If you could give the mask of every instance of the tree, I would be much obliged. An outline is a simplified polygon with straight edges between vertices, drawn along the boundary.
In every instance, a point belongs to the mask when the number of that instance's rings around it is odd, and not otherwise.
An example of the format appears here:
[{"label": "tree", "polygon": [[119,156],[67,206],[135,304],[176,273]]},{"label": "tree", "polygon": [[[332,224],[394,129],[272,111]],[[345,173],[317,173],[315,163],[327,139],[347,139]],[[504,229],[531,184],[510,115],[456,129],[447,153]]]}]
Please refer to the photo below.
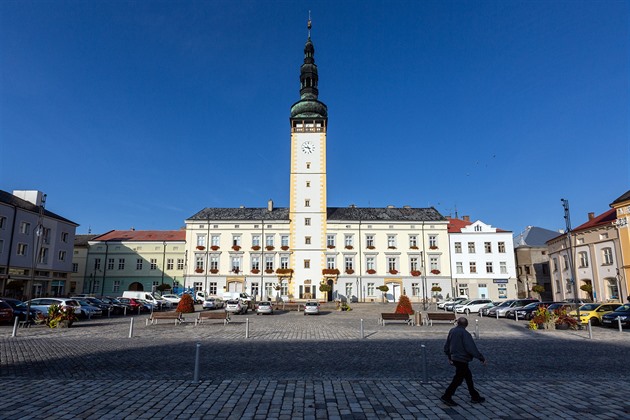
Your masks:
[{"label": "tree", "polygon": [[410,299],[405,295],[401,295],[395,311],[395,313],[411,315],[415,314],[410,301]]},{"label": "tree", "polygon": [[385,293],[389,291],[389,287],[386,285],[382,285],[377,287],[377,289],[382,292],[383,303],[385,300]]},{"label": "tree", "polygon": [[532,287],[532,292],[539,294],[539,296],[542,296],[542,294],[545,290],[545,287],[542,285],[537,284]]},{"label": "tree", "polygon": [[181,299],[176,309],[177,312],[186,313],[194,313],[195,311],[193,299],[191,295],[187,293],[183,294]]},{"label": "tree", "polygon": [[156,287],[156,290],[163,292],[167,290],[171,290],[171,286],[167,284],[163,283]]},{"label": "tree", "polygon": [[592,292],[593,292],[592,284],[590,283],[586,283],[582,285],[581,284],[580,289],[583,291],[587,292],[590,300],[593,300],[593,296]]}]

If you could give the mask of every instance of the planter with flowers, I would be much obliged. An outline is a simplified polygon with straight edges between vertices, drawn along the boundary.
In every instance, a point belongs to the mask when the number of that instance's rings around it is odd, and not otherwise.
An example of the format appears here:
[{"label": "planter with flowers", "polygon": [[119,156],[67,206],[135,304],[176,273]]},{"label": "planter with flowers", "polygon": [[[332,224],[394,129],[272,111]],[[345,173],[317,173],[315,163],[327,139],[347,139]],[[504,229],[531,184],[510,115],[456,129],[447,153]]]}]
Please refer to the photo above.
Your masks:
[{"label": "planter with flowers", "polygon": [[417,250],[419,249],[418,246],[410,246],[410,249]]},{"label": "planter with flowers", "polygon": [[274,246],[270,245],[266,246],[266,250],[268,251],[271,251],[275,249]]},{"label": "planter with flowers", "polygon": [[203,273],[204,270],[201,268],[196,268],[195,271],[197,273]]},{"label": "planter with flowers", "polygon": [[202,246],[200,245],[196,247],[197,250],[201,250],[201,251],[205,250],[205,246]]},{"label": "planter with flowers", "polygon": [[428,248],[432,250],[437,250],[438,248],[438,246],[434,245],[433,245]]},{"label": "planter with flowers", "polygon": [[390,269],[389,272],[390,274],[394,275],[398,274],[398,270],[394,269]]},{"label": "planter with flowers", "polygon": [[285,246],[281,246],[281,250],[285,251],[289,250],[289,246],[283,245]]},{"label": "planter with flowers", "polygon": [[47,325],[51,328],[67,328],[71,327],[73,323],[77,318],[74,312],[74,308],[68,306],[62,307],[58,305],[52,305],[48,307],[48,312]]},{"label": "planter with flowers", "polygon": [[432,272],[431,273],[435,275],[439,275],[440,274],[440,270],[434,269],[430,271]]},{"label": "planter with flowers", "polygon": [[412,270],[410,273],[412,276],[417,277],[421,275],[421,272],[417,270]]},{"label": "planter with flowers", "polygon": [[216,274],[220,271],[217,269],[210,269],[209,271],[211,272],[209,273]]},{"label": "planter with flowers", "polygon": [[345,272],[346,274],[350,275],[354,274],[354,270],[349,268],[350,269],[346,269]]},{"label": "planter with flowers", "polygon": [[233,245],[232,248],[234,251],[238,251],[242,248],[238,245]]},{"label": "planter with flowers", "polygon": [[251,272],[253,274],[259,274],[260,272],[260,270],[258,269],[252,269]]},{"label": "planter with flowers", "polygon": [[397,248],[394,246],[388,246],[388,249],[390,250],[394,250]]},{"label": "planter with flowers", "polygon": [[374,248],[376,247],[371,245],[366,247],[368,248],[366,249],[372,250],[376,249]]},{"label": "planter with flowers", "polygon": [[265,269],[265,273],[267,274],[271,274],[275,271],[272,269]]},{"label": "planter with flowers", "polygon": [[252,250],[257,251],[261,249],[262,248],[258,245],[254,245],[253,247],[252,245]]},{"label": "planter with flowers", "polygon": [[351,245],[347,245],[346,244],[345,249],[350,250],[354,249],[353,248],[353,246]]},{"label": "planter with flowers", "polygon": [[375,274],[376,272],[377,271],[373,269],[369,269],[365,272],[367,272],[367,274]]},{"label": "planter with flowers", "polygon": [[210,248],[212,249],[210,250],[217,251],[220,247],[216,245],[212,245]]},{"label": "planter with flowers", "polygon": [[335,245],[327,245],[327,248],[330,249],[334,249],[335,247]]},{"label": "planter with flowers", "polygon": [[285,276],[290,275],[293,273],[293,269],[287,268],[279,268],[276,270],[276,274]]},{"label": "planter with flowers", "polygon": [[328,269],[323,269],[322,272],[323,275],[339,275],[340,273],[340,272],[337,268],[331,269],[326,268]]},{"label": "planter with flowers", "polygon": [[567,314],[566,310],[555,310],[554,313],[554,318],[555,328],[559,330],[577,329],[578,323],[577,319],[571,315]]}]

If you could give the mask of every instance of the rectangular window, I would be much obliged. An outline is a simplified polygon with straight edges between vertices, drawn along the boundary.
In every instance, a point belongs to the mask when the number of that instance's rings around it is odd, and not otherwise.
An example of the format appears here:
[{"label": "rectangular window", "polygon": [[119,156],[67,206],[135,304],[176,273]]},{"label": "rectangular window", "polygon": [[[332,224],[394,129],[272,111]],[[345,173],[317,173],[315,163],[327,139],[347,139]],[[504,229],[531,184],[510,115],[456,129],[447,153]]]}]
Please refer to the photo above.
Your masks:
[{"label": "rectangular window", "polygon": [[6,222],[7,218],[3,216],[0,216],[0,229],[2,229],[4,230],[6,226]]},{"label": "rectangular window", "polygon": [[266,235],[265,242],[266,246],[274,246],[274,235],[272,234],[270,235]]},{"label": "rectangular window", "polygon": [[265,256],[265,269],[268,271],[273,271],[274,269],[274,265],[273,256]]},{"label": "rectangular window", "polygon": [[486,262],[486,273],[493,273],[493,263],[491,262]]},{"label": "rectangular window", "polygon": [[375,247],[374,236],[372,235],[366,235],[366,244],[367,248],[371,249]]},{"label": "rectangular window", "polygon": [[72,272],[74,273],[78,273],[78,263],[73,263],[72,268]]},{"label": "rectangular window", "polygon": [[563,270],[568,270],[568,257],[565,255],[562,256],[563,260]]},{"label": "rectangular window", "polygon": [[170,258],[168,259],[167,260],[167,270],[173,270],[174,268],[174,259]]},{"label": "rectangular window", "polygon": [[195,270],[198,272],[202,272],[204,269],[204,256],[200,254],[199,254],[195,256]]},{"label": "rectangular window", "polygon": [[206,235],[197,235],[197,246],[200,247],[205,247],[206,245]]},{"label": "rectangular window", "polygon": [[261,245],[260,236],[261,235],[253,235],[252,238],[252,246],[259,246]]},{"label": "rectangular window", "polygon": [[581,268],[587,268],[588,266],[588,256],[587,252],[581,251],[583,252],[579,252],[580,269]]},{"label": "rectangular window", "polygon": [[503,274],[507,274],[507,263],[505,262],[500,262],[500,273]]},{"label": "rectangular window", "polygon": [[500,253],[504,253],[506,252],[505,243],[506,242],[498,242],[498,252]]},{"label": "rectangular window", "polygon": [[387,240],[388,248],[391,249],[395,249],[396,247],[396,236],[394,235],[389,235],[387,236]]},{"label": "rectangular window", "polygon": [[306,187],[309,188],[310,188],[311,184],[311,182],[310,181],[306,181]]},{"label": "rectangular window", "polygon": [[367,295],[370,296],[374,296],[375,294],[375,284],[373,283],[368,283],[367,286]]},{"label": "rectangular window", "polygon": [[375,257],[369,256],[367,257],[366,258],[366,269],[369,270],[375,270]]},{"label": "rectangular window", "polygon": [[306,226],[310,226],[311,224],[311,218],[305,218],[305,220],[304,221]]},{"label": "rectangular window", "polygon": [[289,257],[287,256],[281,256],[280,259],[280,268],[283,269],[288,269],[289,267]]},{"label": "rectangular window", "polygon": [[254,270],[260,270],[260,258],[257,256],[252,256],[251,261],[251,269]]},{"label": "rectangular window", "polygon": [[113,292],[119,292],[120,290],[120,280],[114,280],[113,285]]},{"label": "rectangular window", "polygon": [[210,270],[218,271],[219,261],[219,256],[215,255],[212,255],[210,258]]},{"label": "rectangular window", "polygon": [[150,259],[150,270],[156,270],[157,268],[157,259]]},{"label": "rectangular window", "polygon": [[351,249],[353,246],[353,235],[345,235],[344,238],[345,247]]},{"label": "rectangular window", "polygon": [[310,245],[311,243],[311,238],[312,237],[309,236],[305,237],[305,243],[306,245]]},{"label": "rectangular window", "polygon": [[232,257],[231,260],[231,271],[235,273],[239,273],[241,270],[241,257]]},{"label": "rectangular window", "polygon": [[417,236],[418,235],[410,235],[409,238],[409,247],[413,249],[415,249],[418,247]]},{"label": "rectangular window", "polygon": [[62,232],[61,234],[61,238],[62,242],[67,243],[68,239],[68,232]]},{"label": "rectangular window", "polygon": [[212,235],[211,238],[211,246],[215,246],[216,247],[220,246],[220,235]]},{"label": "rectangular window", "polygon": [[437,249],[437,235],[429,235],[429,247],[432,249]]},{"label": "rectangular window", "polygon": [[477,271],[476,267],[476,263],[474,262],[470,262],[469,266],[470,270],[470,273],[476,273]]},{"label": "rectangular window", "polygon": [[27,235],[30,234],[30,223],[26,222],[21,222],[20,227],[20,233],[23,234]]},{"label": "rectangular window", "polygon": [[327,247],[329,248],[333,248],[336,246],[335,235],[327,235]]},{"label": "rectangular window", "polygon": [[468,242],[468,253],[472,254],[475,253],[475,243],[473,242]]},{"label": "rectangular window", "polygon": [[310,207],[310,199],[305,199],[305,207]]},{"label": "rectangular window", "polygon": [[557,258],[553,258],[553,271],[556,272],[558,271],[558,262]]},{"label": "rectangular window", "polygon": [[410,260],[410,271],[418,271],[418,257],[411,257]]},{"label": "rectangular window", "polygon": [[100,271],[101,267],[101,259],[99,258],[95,258],[94,263],[94,269]]},{"label": "rectangular window", "polygon": [[217,293],[218,288],[217,287],[217,283],[215,282],[209,282],[209,289],[208,291],[210,295],[216,295]]},{"label": "rectangular window", "polygon": [[491,253],[492,251],[491,242],[484,242],[484,247],[485,253]]},{"label": "rectangular window", "polygon": [[119,258],[118,263],[118,270],[124,270],[125,268],[125,259],[123,258]]},{"label": "rectangular window", "polygon": [[613,258],[612,249],[610,248],[604,248],[602,249],[603,257],[603,265],[612,265],[613,263]]},{"label": "rectangular window", "polygon": [[412,296],[417,297],[417,296],[421,296],[421,288],[419,283],[412,283],[411,288],[412,292]]},{"label": "rectangular window", "polygon": [[353,284],[351,283],[347,283],[345,284],[346,298],[349,299],[353,296]]},{"label": "rectangular window", "polygon": [[397,271],[397,258],[395,257],[388,257],[387,259],[388,265],[388,269],[390,272],[393,271]]},{"label": "rectangular window", "polygon": [[310,269],[310,261],[309,259],[305,259],[304,262],[304,268],[306,269]]},{"label": "rectangular window", "polygon": [[110,258],[108,259],[107,270],[113,270],[114,268],[115,261],[114,258]]},{"label": "rectangular window", "polygon": [[354,270],[354,257],[350,256],[346,256],[344,259],[345,263],[345,269],[346,271],[350,270]]},{"label": "rectangular window", "polygon": [[284,247],[288,247],[289,245],[289,236],[287,235],[282,235],[281,238],[281,246]]},{"label": "rectangular window", "polygon": [[178,257],[177,262],[177,270],[183,270],[184,268],[184,259],[179,259]]},{"label": "rectangular window", "polygon": [[456,273],[459,274],[463,274],[463,263],[461,262],[456,262]]},{"label": "rectangular window", "polygon": [[241,245],[241,235],[233,235],[232,238],[232,246],[236,246],[240,247]]},{"label": "rectangular window", "polygon": [[430,268],[432,271],[435,270],[439,270],[439,258],[435,256],[431,256],[430,259]]},{"label": "rectangular window", "polygon": [[47,228],[43,228],[43,243],[48,244],[50,244],[51,233],[51,229]]},{"label": "rectangular window", "polygon": [[136,262],[136,270],[142,270],[143,266],[143,259],[139,258]]},{"label": "rectangular window", "polygon": [[332,257],[328,256],[326,260],[328,270],[329,269],[335,269],[335,257]]},{"label": "rectangular window", "polygon": [[531,275],[530,266],[526,266],[524,267],[525,269],[525,274],[529,275],[530,273]]},{"label": "rectangular window", "polygon": [[455,242],[454,245],[454,252],[457,253],[462,253],[462,249],[461,242]]},{"label": "rectangular window", "polygon": [[48,248],[40,248],[38,263],[43,264],[47,264],[48,252]]}]

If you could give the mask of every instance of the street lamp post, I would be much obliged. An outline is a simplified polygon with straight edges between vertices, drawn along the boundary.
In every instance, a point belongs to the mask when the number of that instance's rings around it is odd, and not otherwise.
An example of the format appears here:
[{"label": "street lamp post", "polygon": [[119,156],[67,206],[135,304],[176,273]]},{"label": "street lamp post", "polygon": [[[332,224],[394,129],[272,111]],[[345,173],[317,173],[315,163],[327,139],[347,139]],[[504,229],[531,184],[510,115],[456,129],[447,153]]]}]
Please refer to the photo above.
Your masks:
[{"label": "street lamp post", "polygon": [[564,209],[564,215],[566,226],[566,232],[568,244],[568,255],[569,271],[572,278],[574,289],[574,294],[576,306],[577,315],[578,323],[578,328],[581,329],[581,322],[580,307],[578,295],[578,290],[579,290],[575,273],[573,261],[572,247],[571,236],[571,225],[570,218],[569,201],[566,199],[561,199],[562,204]]},{"label": "street lamp post", "polygon": [[40,202],[37,225],[33,232],[33,255],[29,279],[27,281],[25,293],[27,293],[28,301],[26,315],[27,320],[31,310],[32,290],[34,286],[35,272],[39,250],[40,244],[40,239],[43,233],[43,216],[46,199],[46,194],[43,194]]}]

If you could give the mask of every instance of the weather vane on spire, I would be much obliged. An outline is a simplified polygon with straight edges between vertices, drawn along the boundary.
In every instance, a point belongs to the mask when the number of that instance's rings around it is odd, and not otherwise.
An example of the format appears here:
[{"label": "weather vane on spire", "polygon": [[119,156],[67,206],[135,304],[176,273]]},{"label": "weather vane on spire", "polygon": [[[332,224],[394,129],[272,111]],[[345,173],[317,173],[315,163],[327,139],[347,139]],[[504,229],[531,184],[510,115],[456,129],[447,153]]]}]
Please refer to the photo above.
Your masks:
[{"label": "weather vane on spire", "polygon": [[312,25],[311,20],[311,12],[309,9],[309,16],[307,24],[308,32],[308,37],[310,40],[311,33],[310,33]]}]

